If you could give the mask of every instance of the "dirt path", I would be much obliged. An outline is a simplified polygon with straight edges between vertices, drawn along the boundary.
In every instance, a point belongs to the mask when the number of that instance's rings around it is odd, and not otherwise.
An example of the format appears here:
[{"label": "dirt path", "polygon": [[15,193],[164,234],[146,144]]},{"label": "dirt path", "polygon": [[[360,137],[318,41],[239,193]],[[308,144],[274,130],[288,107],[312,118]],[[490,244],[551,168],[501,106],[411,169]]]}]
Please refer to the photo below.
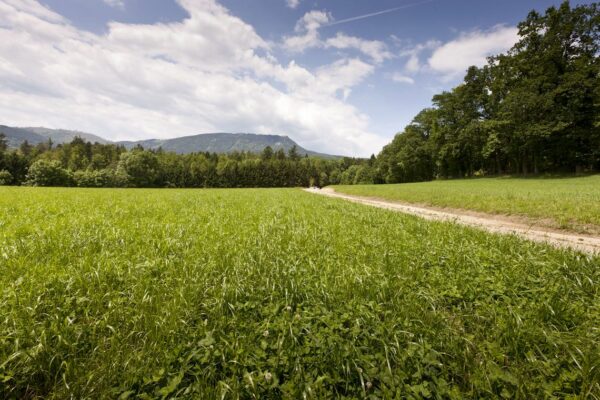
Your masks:
[{"label": "dirt path", "polygon": [[339,198],[357,203],[369,205],[380,208],[397,211],[418,216],[429,220],[448,221],[479,228],[490,232],[504,234],[515,234],[533,241],[548,243],[557,247],[564,247],[579,250],[584,252],[600,254],[600,237],[590,236],[538,227],[533,227],[524,223],[504,220],[499,216],[495,215],[478,213],[474,215],[467,212],[447,211],[395,202],[338,193],[331,188],[317,189],[310,188],[304,191],[316,194]]}]

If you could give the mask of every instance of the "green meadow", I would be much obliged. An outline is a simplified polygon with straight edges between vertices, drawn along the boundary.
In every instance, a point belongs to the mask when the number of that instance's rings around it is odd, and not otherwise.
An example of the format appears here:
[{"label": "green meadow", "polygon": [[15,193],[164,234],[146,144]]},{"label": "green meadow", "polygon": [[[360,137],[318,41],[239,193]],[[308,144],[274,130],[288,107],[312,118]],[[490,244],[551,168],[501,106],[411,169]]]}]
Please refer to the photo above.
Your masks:
[{"label": "green meadow", "polygon": [[439,207],[446,207],[529,218],[542,225],[581,231],[600,232],[600,174],[586,177],[545,178],[489,178],[454,180],[441,180],[429,182],[385,185],[334,186],[335,190],[343,193]]},{"label": "green meadow", "polygon": [[[314,195],[295,189],[184,190],[28,188],[4,187],[0,189],[0,399],[87,399],[212,398],[230,399],[327,398],[489,399],[504,398],[600,398],[600,258],[445,223],[429,222],[410,216]],[[515,180],[463,181],[463,189],[450,190],[450,182],[382,187],[383,193],[367,187],[359,188],[374,196],[422,202],[424,197],[432,196],[432,204],[500,212],[559,218],[568,214],[579,223],[598,223],[599,176],[572,180],[527,180],[528,191]],[[540,193],[546,184],[553,188],[543,208]],[[575,199],[560,198],[570,186],[578,188]],[[485,199],[496,185],[501,196],[492,201]],[[535,199],[535,204],[525,208],[526,198]]]}]

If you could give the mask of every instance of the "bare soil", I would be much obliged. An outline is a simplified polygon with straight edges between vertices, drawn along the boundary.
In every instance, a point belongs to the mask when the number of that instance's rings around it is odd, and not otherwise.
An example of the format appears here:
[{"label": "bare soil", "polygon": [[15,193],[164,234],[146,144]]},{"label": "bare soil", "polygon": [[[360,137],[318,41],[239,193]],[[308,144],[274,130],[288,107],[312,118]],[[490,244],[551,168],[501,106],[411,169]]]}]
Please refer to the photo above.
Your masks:
[{"label": "bare soil", "polygon": [[547,243],[556,247],[569,248],[593,254],[600,254],[600,237],[541,226],[536,226],[535,221],[511,216],[509,217],[472,211],[451,209],[453,210],[390,201],[359,196],[349,195],[335,192],[332,188],[321,189],[311,188],[304,190],[308,192],[343,199],[357,203],[364,204],[380,208],[401,212],[418,216],[428,220],[447,221],[478,228],[494,233],[503,234],[514,234],[533,241]]}]

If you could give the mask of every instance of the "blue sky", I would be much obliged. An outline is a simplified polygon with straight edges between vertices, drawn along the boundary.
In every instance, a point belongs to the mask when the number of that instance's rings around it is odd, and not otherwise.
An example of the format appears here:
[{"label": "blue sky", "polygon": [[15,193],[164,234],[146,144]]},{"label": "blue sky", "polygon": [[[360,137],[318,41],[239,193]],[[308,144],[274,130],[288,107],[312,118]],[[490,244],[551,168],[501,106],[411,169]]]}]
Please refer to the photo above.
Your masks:
[{"label": "blue sky", "polygon": [[330,153],[364,156],[377,152],[423,108],[429,106],[432,95],[457,85],[469,65],[485,63],[485,56],[507,50],[518,38],[515,26],[532,9],[542,11],[560,1],[542,0],[351,0],[0,0],[0,123],[21,126],[40,126],[82,130],[113,139],[163,138],[210,132],[250,132],[288,135],[307,148]]}]

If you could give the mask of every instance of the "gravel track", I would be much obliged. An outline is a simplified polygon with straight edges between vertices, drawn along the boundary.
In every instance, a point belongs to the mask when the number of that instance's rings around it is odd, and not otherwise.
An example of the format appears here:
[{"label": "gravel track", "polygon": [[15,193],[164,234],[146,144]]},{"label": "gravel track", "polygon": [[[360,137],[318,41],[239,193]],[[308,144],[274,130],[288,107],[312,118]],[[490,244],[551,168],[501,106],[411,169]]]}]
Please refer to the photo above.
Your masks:
[{"label": "gravel track", "polygon": [[311,188],[304,191],[316,194],[343,199],[353,202],[414,215],[421,217],[428,220],[447,221],[482,229],[493,233],[506,234],[514,234],[533,241],[547,243],[557,247],[568,248],[590,253],[600,254],[600,237],[555,230],[501,219],[497,215],[477,213],[476,215],[456,210],[449,211],[371,198],[344,194],[336,192],[331,188],[318,189]]}]

